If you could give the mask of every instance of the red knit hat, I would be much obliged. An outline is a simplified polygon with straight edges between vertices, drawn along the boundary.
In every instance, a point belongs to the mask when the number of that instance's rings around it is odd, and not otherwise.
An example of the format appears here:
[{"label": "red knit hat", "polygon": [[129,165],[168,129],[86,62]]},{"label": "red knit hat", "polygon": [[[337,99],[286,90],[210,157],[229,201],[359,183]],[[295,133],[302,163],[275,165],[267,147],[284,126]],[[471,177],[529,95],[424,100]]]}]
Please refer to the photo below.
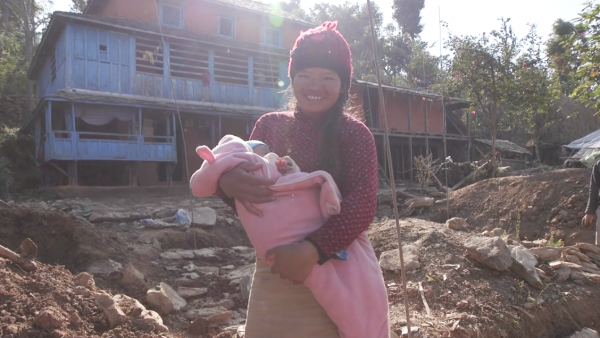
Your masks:
[{"label": "red knit hat", "polygon": [[291,51],[289,65],[288,74],[292,82],[296,73],[303,69],[311,67],[317,67],[330,69],[334,71],[339,75],[342,85],[345,89],[349,89],[352,76],[352,69],[351,52],[348,43],[337,29],[337,21],[328,21],[319,26],[300,33]]}]

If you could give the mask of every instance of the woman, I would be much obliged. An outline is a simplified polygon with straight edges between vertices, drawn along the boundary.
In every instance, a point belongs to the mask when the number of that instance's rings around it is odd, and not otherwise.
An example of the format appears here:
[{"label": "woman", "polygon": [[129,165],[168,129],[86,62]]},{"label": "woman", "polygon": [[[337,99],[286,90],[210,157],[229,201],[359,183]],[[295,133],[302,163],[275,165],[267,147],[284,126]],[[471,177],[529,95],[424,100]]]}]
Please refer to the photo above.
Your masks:
[{"label": "woman", "polygon": [[[263,262],[258,261],[250,296],[246,329],[246,338],[289,337],[339,338],[338,330],[305,286],[301,285],[315,264],[323,264],[338,252],[345,249],[366,230],[375,216],[378,173],[375,143],[370,130],[361,122],[343,113],[348,97],[352,74],[351,55],[347,42],[337,30],[335,22],[326,22],[321,26],[301,33],[292,49],[289,65],[289,72],[296,104],[294,111],[270,113],[263,116],[258,120],[250,138],[268,144],[271,150],[281,156],[290,155],[304,172],[324,170],[333,176],[342,194],[341,213],[331,218],[317,231],[311,234],[303,242],[279,247],[272,250],[275,263],[271,269]],[[273,200],[272,192],[267,187],[275,182],[253,176],[251,172],[261,167],[246,162],[220,177],[218,195],[232,206],[232,198],[242,203],[248,210],[261,214],[252,204],[267,202]]]}]

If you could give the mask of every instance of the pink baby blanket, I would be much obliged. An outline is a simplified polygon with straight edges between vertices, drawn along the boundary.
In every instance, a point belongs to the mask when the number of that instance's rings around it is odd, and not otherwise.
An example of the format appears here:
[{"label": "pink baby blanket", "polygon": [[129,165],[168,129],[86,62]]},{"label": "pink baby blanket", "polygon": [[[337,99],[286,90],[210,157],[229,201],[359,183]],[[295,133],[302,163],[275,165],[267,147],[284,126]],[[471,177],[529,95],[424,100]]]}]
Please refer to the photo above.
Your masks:
[{"label": "pink baby blanket", "polygon": [[[255,206],[264,214],[262,218],[248,212],[242,204],[236,201],[237,212],[244,228],[260,259],[268,263],[266,253],[275,247],[301,241],[309,234],[317,230],[332,216],[340,212],[341,195],[331,175],[324,171],[317,171],[310,173],[300,172],[282,176],[275,165],[253,153],[251,148],[240,138],[227,134],[212,151],[207,146],[200,146],[195,150],[205,160],[200,169],[193,174],[190,183],[193,194],[198,197],[214,196],[220,176],[242,162],[263,163],[263,168],[254,174],[275,180],[276,184],[269,188],[275,192],[276,200]],[[364,233],[346,249],[349,258],[345,261],[332,259],[322,265],[315,265],[304,283],[311,291],[337,326],[342,338],[389,338],[388,302],[386,290],[378,262],[368,237]]]}]

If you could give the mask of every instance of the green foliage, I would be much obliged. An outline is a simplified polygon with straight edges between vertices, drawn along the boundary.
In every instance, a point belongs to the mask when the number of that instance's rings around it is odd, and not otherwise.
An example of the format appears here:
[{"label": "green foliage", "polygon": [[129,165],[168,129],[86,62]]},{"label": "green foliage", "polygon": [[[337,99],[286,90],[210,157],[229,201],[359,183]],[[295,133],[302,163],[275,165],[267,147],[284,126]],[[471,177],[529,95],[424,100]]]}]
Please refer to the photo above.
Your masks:
[{"label": "green foliage", "polygon": [[0,130],[0,183],[0,194],[8,194],[16,189],[26,189],[36,187],[38,182],[35,160],[33,154],[30,150],[35,148],[33,140],[31,136],[18,133],[18,129],[14,128],[10,129],[1,127]]},{"label": "green foliage", "polygon": [[473,108],[476,112],[474,125],[480,134],[486,135],[493,141],[491,154],[495,152],[495,141],[500,131],[509,132],[529,129],[535,115],[546,113],[553,94],[550,90],[550,77],[541,50],[541,38],[536,34],[535,26],[531,26],[528,34],[522,38],[517,37],[509,23],[510,19],[501,19],[501,26],[499,30],[493,30],[488,34],[484,33],[479,36],[451,36],[447,46],[454,55],[448,66],[451,75],[449,90],[453,96],[467,96],[473,103]]},{"label": "green foliage", "polygon": [[580,15],[575,31],[570,34],[561,44],[565,50],[564,57],[569,64],[570,68],[570,74],[575,82],[572,96],[576,98],[585,104],[594,106],[596,109],[600,109],[600,86],[598,86],[600,79],[600,4],[595,4],[588,2]]},{"label": "green foliage", "polygon": [[548,247],[552,247],[559,248],[564,246],[564,242],[562,239],[557,241],[556,242],[551,234],[551,236],[549,240],[548,239],[547,245]]},{"label": "green foliage", "polygon": [[71,6],[70,7],[70,11],[73,12],[79,13],[83,13],[87,5],[87,4],[86,0],[72,0]]},{"label": "green foliage", "polygon": [[572,35],[583,32],[581,25],[575,25],[570,22],[559,19],[553,24],[553,34],[546,44],[549,61],[549,65],[554,71],[553,76],[560,86],[559,90],[565,95],[570,95],[576,87],[576,81],[573,76],[573,74],[579,66],[580,62],[570,45],[569,41]]},{"label": "green foliage", "polygon": [[413,39],[422,32],[423,26],[421,23],[420,11],[424,8],[425,2],[424,0],[394,0],[393,5],[393,18],[400,28],[401,34],[409,36]]}]

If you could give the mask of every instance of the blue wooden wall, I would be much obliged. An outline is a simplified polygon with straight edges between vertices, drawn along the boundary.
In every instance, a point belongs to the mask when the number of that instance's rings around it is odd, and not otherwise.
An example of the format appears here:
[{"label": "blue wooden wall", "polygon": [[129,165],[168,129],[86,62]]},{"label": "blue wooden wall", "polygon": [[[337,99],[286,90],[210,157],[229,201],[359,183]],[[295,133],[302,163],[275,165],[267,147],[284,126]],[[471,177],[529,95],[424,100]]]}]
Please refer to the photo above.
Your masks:
[{"label": "blue wooden wall", "polygon": [[278,93],[290,83],[287,74],[287,62],[279,62],[279,76],[284,85],[280,89],[255,87],[253,83],[253,64],[252,57],[248,57],[248,85],[243,85],[214,82],[214,53],[209,49],[209,71],[213,75],[209,86],[204,86],[200,80],[177,77],[170,78],[170,73],[166,67],[169,63],[169,44],[164,45],[165,63],[165,72],[159,75],[140,72],[136,72],[136,37],[97,28],[73,24],[68,25],[55,44],[56,66],[56,78],[51,82],[51,57],[47,58],[38,79],[39,97],[52,94],[63,88],[77,88],[110,93],[132,94],[155,98],[173,98],[172,89],[169,81],[173,81],[173,87],[176,97],[181,100],[198,101],[277,108],[280,106],[282,94]]},{"label": "blue wooden wall", "polygon": [[[45,60],[38,79],[38,97],[42,97],[56,92],[61,89],[66,87],[66,35],[64,30],[58,38],[56,43],[51,50],[47,51],[49,56]],[[53,79],[52,72],[53,67],[55,70],[55,75]],[[52,55],[54,55],[54,60],[52,56]]]},{"label": "blue wooden wall", "polygon": [[74,88],[79,88],[112,93],[131,94],[133,90],[131,86],[135,68],[135,42],[134,38],[126,35],[96,28],[87,27],[76,25],[68,25],[67,30],[67,44],[73,47],[67,49],[69,56],[72,60],[71,83]]}]

